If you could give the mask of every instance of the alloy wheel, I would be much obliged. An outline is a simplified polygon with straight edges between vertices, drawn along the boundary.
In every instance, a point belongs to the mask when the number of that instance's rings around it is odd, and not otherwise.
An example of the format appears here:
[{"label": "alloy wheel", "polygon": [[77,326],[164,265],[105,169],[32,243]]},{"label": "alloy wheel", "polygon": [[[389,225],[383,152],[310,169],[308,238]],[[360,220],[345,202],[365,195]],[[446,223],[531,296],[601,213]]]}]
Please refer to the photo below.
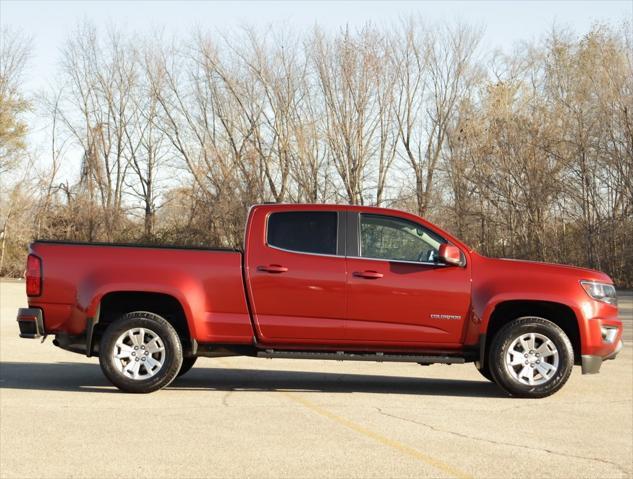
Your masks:
[{"label": "alloy wheel", "polygon": [[538,333],[525,333],[514,339],[510,345],[506,354],[505,366],[510,375],[517,381],[522,384],[532,386],[537,386],[545,383],[551,379],[556,373],[559,367],[559,353],[557,348],[553,341],[545,335]]},{"label": "alloy wheel", "polygon": [[121,334],[115,343],[114,347],[112,352],[116,368],[124,375],[129,378],[136,380],[143,380],[153,377],[162,368],[166,358],[164,342],[157,333],[149,329],[137,327],[128,330]]}]

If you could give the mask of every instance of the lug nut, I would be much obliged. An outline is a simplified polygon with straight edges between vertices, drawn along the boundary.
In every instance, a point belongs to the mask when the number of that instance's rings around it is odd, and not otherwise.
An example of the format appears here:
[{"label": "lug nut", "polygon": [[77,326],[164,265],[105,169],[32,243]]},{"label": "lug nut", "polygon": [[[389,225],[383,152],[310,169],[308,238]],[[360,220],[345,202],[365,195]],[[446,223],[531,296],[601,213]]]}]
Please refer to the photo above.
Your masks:
[{"label": "lug nut", "polygon": [[141,346],[141,350],[142,348],[144,351],[145,347],[146,346]]},{"label": "lug nut", "polygon": [[524,356],[526,359],[528,357],[528,353],[525,353]]},{"label": "lug nut", "polygon": [[526,360],[525,363],[527,366],[529,363],[529,361]]},{"label": "lug nut", "polygon": [[146,350],[144,354],[147,355],[150,353],[147,351]]},{"label": "lug nut", "polygon": [[534,365],[536,364],[532,363],[529,365],[533,368],[536,366]]},{"label": "lug nut", "polygon": [[136,353],[134,352],[130,353],[133,355],[131,356],[136,356]]},{"label": "lug nut", "polygon": [[139,360],[138,356],[136,359],[135,357],[135,361],[139,361]]},{"label": "lug nut", "polygon": [[142,361],[146,361],[144,360],[147,358],[143,357],[141,359]]},{"label": "lug nut", "polygon": [[139,349],[137,345],[136,347],[135,345],[134,350],[138,350]]},{"label": "lug nut", "polygon": [[538,364],[540,364],[541,360],[540,362],[540,359],[535,362]]}]

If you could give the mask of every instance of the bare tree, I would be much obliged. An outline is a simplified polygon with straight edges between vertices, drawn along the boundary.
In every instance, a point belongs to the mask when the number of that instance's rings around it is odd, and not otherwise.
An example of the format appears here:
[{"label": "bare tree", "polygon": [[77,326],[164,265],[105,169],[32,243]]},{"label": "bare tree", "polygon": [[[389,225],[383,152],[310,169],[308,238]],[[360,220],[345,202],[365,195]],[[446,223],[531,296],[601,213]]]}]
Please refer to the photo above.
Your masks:
[{"label": "bare tree", "polygon": [[24,153],[27,127],[22,115],[29,109],[29,103],[20,89],[21,81],[31,49],[31,44],[29,39],[5,26],[0,31],[0,175],[4,175],[14,168],[19,163],[20,155]]},{"label": "bare tree", "polygon": [[[386,60],[385,40],[376,29],[366,26],[354,36],[347,28],[332,40],[327,40],[322,32],[315,31],[310,47],[325,110],[325,133],[332,162],[341,180],[345,193],[345,199],[352,204],[364,204],[366,200],[367,181],[371,173],[369,168],[378,151],[379,167],[378,177],[383,187],[386,171],[391,162],[389,147],[385,145],[389,137],[382,121],[389,121],[380,115],[389,111],[387,104],[389,97],[380,91],[381,87],[388,87],[388,81],[380,82]],[[384,188],[379,187],[380,200]]]},{"label": "bare tree", "polygon": [[[41,159],[25,144],[25,101],[17,80],[29,50],[19,36],[3,34],[0,74],[1,165],[0,218],[3,229],[0,271],[20,275],[26,243],[34,237],[168,242],[240,246],[244,221],[249,205],[264,201],[338,202],[398,206],[432,218],[486,254],[564,262],[604,269],[621,285],[633,285],[633,255],[628,243],[633,231],[633,35],[629,24],[619,28],[597,24],[582,36],[553,28],[538,41],[525,42],[504,53],[479,54],[480,30],[464,25],[427,25],[413,17],[391,30],[368,25],[356,31],[298,33],[290,29],[243,29],[226,33],[196,32],[188,38],[168,43],[162,31],[151,37],[131,36],[111,29],[103,33],[86,23],[70,34],[62,50],[60,80],[40,109],[49,121],[51,143]],[[59,172],[79,161],[73,176],[60,180]],[[18,175],[17,164],[29,160],[28,174]]]},{"label": "bare tree", "polygon": [[30,40],[7,27],[3,27],[0,31],[0,274],[2,273],[5,262],[7,242],[16,212],[20,208],[19,204],[23,199],[23,186],[20,180],[24,179],[23,175],[18,174],[16,183],[12,185],[8,182],[10,173],[14,173],[18,166],[22,166],[22,172],[29,171],[28,164],[29,160],[26,149],[26,142],[27,126],[22,115],[29,110],[30,106],[21,89],[21,80],[30,52],[31,47]]},{"label": "bare tree", "polygon": [[398,134],[401,146],[400,155],[412,170],[415,178],[415,192],[418,214],[426,215],[433,193],[434,179],[447,138],[447,134],[454,119],[460,100],[472,86],[474,75],[473,61],[482,34],[477,30],[463,25],[447,26],[431,29],[425,27],[417,20],[413,19],[403,25],[403,30],[392,43],[393,57],[397,78],[396,88],[397,104],[396,114]]},{"label": "bare tree", "polygon": [[87,239],[93,240],[100,236],[111,239],[122,216],[122,201],[124,181],[128,163],[125,127],[130,110],[133,106],[131,95],[136,81],[136,63],[133,51],[121,33],[114,30],[108,31],[107,42],[99,42],[96,29],[91,24],[83,24],[67,43],[63,51],[64,96],[60,109],[60,118],[84,152],[79,183],[80,194],[89,205],[88,218]]}]

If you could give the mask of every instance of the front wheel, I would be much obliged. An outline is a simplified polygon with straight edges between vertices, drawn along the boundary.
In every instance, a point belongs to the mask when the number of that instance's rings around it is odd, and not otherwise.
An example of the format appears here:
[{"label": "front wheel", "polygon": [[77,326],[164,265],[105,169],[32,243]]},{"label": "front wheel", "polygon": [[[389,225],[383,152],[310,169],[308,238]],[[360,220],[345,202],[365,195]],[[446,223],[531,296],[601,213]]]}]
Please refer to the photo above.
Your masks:
[{"label": "front wheel", "polygon": [[512,321],[505,326],[495,335],[490,349],[489,362],[490,371],[496,383],[512,396],[528,398],[540,398],[548,396],[561,389],[570,376],[574,362],[573,348],[569,339],[561,328],[549,320],[538,317],[522,317]]},{"label": "front wheel", "polygon": [[99,359],[103,373],[116,387],[124,391],[134,393],[149,393],[160,389],[171,383],[180,371],[183,359],[182,347],[179,337],[170,323],[160,316],[150,312],[138,311],[125,314],[107,327],[101,340]]}]

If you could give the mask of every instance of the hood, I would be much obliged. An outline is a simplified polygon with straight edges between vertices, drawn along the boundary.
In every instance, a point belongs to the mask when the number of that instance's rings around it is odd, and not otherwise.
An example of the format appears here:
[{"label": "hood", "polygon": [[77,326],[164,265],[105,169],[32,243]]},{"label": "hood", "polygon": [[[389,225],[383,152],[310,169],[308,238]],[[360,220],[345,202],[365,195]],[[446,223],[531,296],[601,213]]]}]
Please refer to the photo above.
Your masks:
[{"label": "hood", "polygon": [[610,283],[613,283],[610,277],[605,273],[595,270],[587,268],[559,264],[534,261],[500,258],[485,258],[486,262],[492,263],[496,266],[505,269],[509,268],[513,270],[518,274],[525,272],[573,277],[579,280],[592,280]]}]

